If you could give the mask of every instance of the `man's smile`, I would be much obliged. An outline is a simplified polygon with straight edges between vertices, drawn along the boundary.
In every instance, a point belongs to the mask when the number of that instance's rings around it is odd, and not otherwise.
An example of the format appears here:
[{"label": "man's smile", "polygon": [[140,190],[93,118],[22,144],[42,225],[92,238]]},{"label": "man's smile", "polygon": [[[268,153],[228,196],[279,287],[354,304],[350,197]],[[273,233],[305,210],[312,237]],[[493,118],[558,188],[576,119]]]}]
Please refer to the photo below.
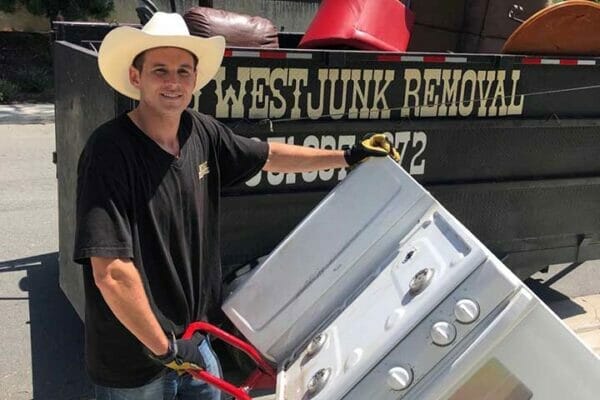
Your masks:
[{"label": "man's smile", "polygon": [[182,97],[182,95],[181,94],[173,93],[168,93],[165,92],[161,93],[161,96],[171,99],[176,99]]}]

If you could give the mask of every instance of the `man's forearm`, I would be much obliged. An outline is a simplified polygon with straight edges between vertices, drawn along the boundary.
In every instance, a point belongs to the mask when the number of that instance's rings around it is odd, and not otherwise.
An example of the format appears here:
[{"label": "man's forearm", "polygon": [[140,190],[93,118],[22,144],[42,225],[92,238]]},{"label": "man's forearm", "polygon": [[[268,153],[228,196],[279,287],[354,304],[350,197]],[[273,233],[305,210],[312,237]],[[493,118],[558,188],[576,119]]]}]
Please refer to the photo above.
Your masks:
[{"label": "man's forearm", "polygon": [[304,172],[335,168],[343,168],[348,166],[344,158],[344,150],[329,150],[307,147],[291,145],[275,142],[269,144],[269,157],[267,162],[263,168],[265,171],[276,172]]},{"label": "man's forearm", "polygon": [[151,308],[138,271],[132,262],[127,260],[92,257],[92,265],[96,284],[109,307],[119,321],[149,349],[156,355],[165,354],[168,350],[168,340]]}]

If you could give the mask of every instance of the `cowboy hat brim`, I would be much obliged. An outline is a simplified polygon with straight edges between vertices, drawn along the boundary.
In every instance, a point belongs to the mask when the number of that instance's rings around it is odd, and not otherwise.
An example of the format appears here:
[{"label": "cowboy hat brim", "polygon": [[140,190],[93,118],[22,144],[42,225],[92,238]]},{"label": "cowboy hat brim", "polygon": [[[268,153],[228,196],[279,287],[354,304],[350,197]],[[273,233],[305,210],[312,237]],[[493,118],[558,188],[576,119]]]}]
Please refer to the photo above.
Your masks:
[{"label": "cowboy hat brim", "polygon": [[132,27],[119,27],[108,33],[101,44],[98,55],[98,63],[101,74],[108,84],[121,94],[139,101],[140,97],[139,90],[130,83],[129,76],[129,68],[137,55],[149,49],[160,47],[177,47],[188,51],[196,56],[198,60],[197,71],[197,78],[194,93],[205,86],[217,73],[223,58],[225,47],[225,39],[221,35],[208,38],[204,38],[193,36],[166,36],[149,34]]}]

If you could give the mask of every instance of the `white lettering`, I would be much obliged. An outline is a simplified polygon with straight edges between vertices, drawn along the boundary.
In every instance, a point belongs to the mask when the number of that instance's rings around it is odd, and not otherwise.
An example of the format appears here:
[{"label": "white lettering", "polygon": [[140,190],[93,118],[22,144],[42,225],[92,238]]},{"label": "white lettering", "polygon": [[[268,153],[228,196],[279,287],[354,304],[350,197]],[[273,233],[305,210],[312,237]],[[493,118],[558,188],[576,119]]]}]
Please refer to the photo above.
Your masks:
[{"label": "white lettering", "polygon": [[268,114],[268,109],[269,97],[264,92],[265,84],[268,82],[270,73],[268,68],[250,68],[250,77],[252,80],[252,89],[251,94],[252,102],[248,114],[250,119],[256,119],[267,118]]},{"label": "white lettering", "polygon": [[325,83],[328,78],[328,69],[319,69],[318,73],[319,87],[320,92],[318,97],[316,98],[317,102],[317,108],[313,108],[312,104],[314,103],[313,99],[313,95],[310,91],[307,95],[307,113],[310,119],[320,119],[323,115],[323,103],[322,99],[324,99]]},{"label": "white lettering", "polygon": [[[332,119],[341,119],[345,114],[348,83],[351,76],[351,70],[347,69],[341,70],[341,78],[340,75],[340,70],[334,69],[329,70],[329,79],[331,82],[331,86],[329,104],[329,114]],[[340,103],[339,106],[335,106],[336,100]],[[341,87],[341,95],[339,95],[340,91],[337,87]]]},{"label": "white lettering", "polygon": [[437,115],[438,111],[439,99],[439,95],[435,94],[435,88],[439,84],[441,76],[441,70],[437,69],[426,69],[424,73],[424,86],[423,105],[419,114],[423,117],[433,117]]},{"label": "white lettering", "polygon": [[[463,75],[461,85],[460,97],[459,110],[460,115],[465,117],[470,115],[473,110],[474,104],[473,100],[475,95],[476,85],[477,76],[475,70],[467,70]],[[469,87],[470,89],[470,93],[466,94]]]},{"label": "white lettering", "polygon": [[[522,115],[523,111],[524,96],[522,95],[517,96],[516,93],[518,84],[520,77],[521,72],[517,70],[512,71],[512,82],[511,97],[511,101],[507,108],[507,115]],[[517,104],[517,97],[520,100]]]},{"label": "white lettering", "polygon": [[301,87],[305,88],[307,83],[308,77],[308,69],[290,69],[288,80],[288,85],[293,85],[294,88],[293,93],[293,99],[290,118],[294,119],[298,119],[301,117],[300,98],[301,93],[300,88]]},{"label": "white lettering", "polygon": [[409,174],[414,175],[423,175],[425,171],[425,159],[419,160],[422,154],[425,150],[427,143],[427,137],[425,133],[421,131],[413,132],[413,147],[419,147],[418,151],[413,157],[410,166]]},{"label": "white lettering", "polygon": [[[367,70],[363,71],[356,69],[351,71],[351,78],[353,83],[352,102],[348,115],[349,120],[358,118],[357,100],[360,100],[361,107],[360,110],[360,119],[366,119],[369,115],[369,109],[367,105],[368,94],[372,78],[373,72],[372,70]],[[359,84],[360,80],[366,83],[363,85]]]},{"label": "white lettering", "polygon": [[243,94],[245,91],[245,85],[249,78],[249,68],[238,68],[238,77],[237,77],[240,87],[236,97],[236,91],[231,84],[225,91],[223,85],[226,75],[224,67],[221,67],[215,77],[217,102],[215,113],[216,118],[243,118],[244,114],[243,99]]},{"label": "white lettering", "polygon": [[502,116],[506,115],[505,93],[504,89],[505,71],[498,71],[498,81],[494,95],[492,99],[488,116]]},{"label": "white lettering", "polygon": [[[395,132],[394,143],[395,147],[398,149],[400,156],[399,164],[403,164],[402,163],[411,138],[411,131],[401,131],[399,132]],[[399,145],[403,145],[400,149]]]},{"label": "white lettering", "polygon": [[[226,69],[222,66],[215,77],[216,88],[215,92],[216,102],[215,117],[220,118],[246,118],[256,119],[271,118],[276,119],[288,117],[292,119],[309,118],[316,121],[326,116],[332,119],[390,119],[392,111],[387,98],[387,90],[395,84],[403,90],[399,113],[401,117],[467,117],[475,114],[479,117],[490,117],[523,114],[524,95],[517,95],[521,72],[517,70],[508,72],[504,70],[471,70],[430,68],[426,69],[405,68],[401,82],[395,81],[396,69],[318,69],[309,76],[310,68],[295,68],[237,67],[236,72],[237,81],[229,82],[226,78]],[[196,93],[194,100],[197,107],[201,107]]]},{"label": "white lettering", "polygon": [[[389,86],[393,81],[395,77],[395,70],[386,70],[384,75],[383,70],[376,70],[374,75],[375,77],[375,90],[373,102],[373,108],[370,117],[372,119],[389,119],[391,113],[385,96],[385,92]],[[381,87],[379,86],[383,78],[385,83]],[[377,106],[381,103],[381,107]]]},{"label": "white lettering", "polygon": [[[401,110],[401,117],[409,117],[411,113],[411,107],[414,107],[414,114],[416,117],[420,117],[419,96],[419,92],[421,84],[421,72],[417,69],[411,69],[409,68],[405,70],[404,78],[405,82],[405,93],[403,106]],[[414,105],[409,101],[410,97],[414,99]],[[414,82],[414,88],[411,88],[411,82]]]},{"label": "white lettering", "polygon": [[439,116],[456,116],[458,111],[457,98],[458,90],[458,86],[461,76],[461,70],[443,70],[442,75],[443,92],[442,95],[442,103],[439,109]]},{"label": "white lettering", "polygon": [[288,70],[281,68],[276,68],[271,72],[269,81],[269,85],[273,98],[269,104],[269,113],[268,111],[269,118],[282,118],[285,114],[287,104],[285,98],[281,95],[281,91],[277,88],[279,86],[287,84]]},{"label": "white lettering", "polygon": [[[492,85],[496,78],[496,71],[479,71],[477,74],[477,85],[479,96],[479,100],[478,117],[484,117],[488,114],[487,103],[490,96]],[[497,87],[502,85],[496,84]],[[492,111],[490,110],[490,116]]]}]

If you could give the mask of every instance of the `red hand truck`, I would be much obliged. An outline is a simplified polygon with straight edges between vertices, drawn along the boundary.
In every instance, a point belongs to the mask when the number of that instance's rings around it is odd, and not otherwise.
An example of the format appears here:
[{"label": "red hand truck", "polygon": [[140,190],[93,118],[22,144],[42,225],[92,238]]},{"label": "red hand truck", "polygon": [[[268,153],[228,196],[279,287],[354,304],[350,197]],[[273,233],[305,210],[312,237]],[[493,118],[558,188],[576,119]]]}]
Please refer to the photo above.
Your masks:
[{"label": "red hand truck", "polygon": [[193,322],[187,328],[183,336],[184,339],[190,339],[195,332],[207,333],[218,338],[242,351],[246,354],[256,363],[257,367],[250,375],[242,385],[238,387],[222,379],[215,376],[204,370],[189,370],[188,372],[195,378],[202,380],[207,383],[232,396],[237,400],[252,400],[248,393],[252,389],[261,389],[274,388],[276,381],[276,371],[260,354],[254,347],[238,338],[208,323],[202,322]]}]

